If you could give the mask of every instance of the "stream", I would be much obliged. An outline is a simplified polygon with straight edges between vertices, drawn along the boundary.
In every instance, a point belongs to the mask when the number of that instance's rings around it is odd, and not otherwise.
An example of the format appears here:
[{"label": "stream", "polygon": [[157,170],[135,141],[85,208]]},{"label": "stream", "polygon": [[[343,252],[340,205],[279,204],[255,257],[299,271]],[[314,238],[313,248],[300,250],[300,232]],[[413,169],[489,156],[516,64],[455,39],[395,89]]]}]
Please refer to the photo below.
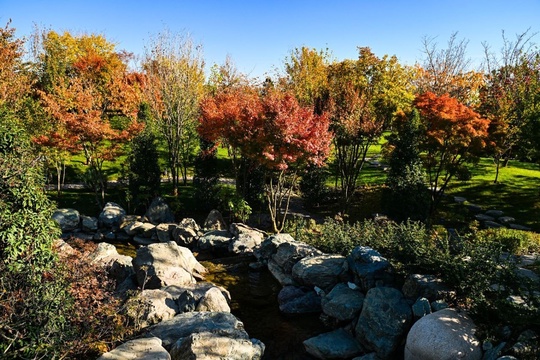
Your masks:
[{"label": "stream", "polygon": [[245,257],[234,256],[200,261],[209,271],[205,279],[225,288],[230,292],[232,300],[231,312],[241,320],[250,337],[261,340],[266,347],[263,359],[270,360],[309,360],[316,359],[306,353],[302,342],[327,330],[319,319],[319,314],[305,314],[293,316],[288,316],[280,312],[277,300],[277,296],[282,286],[277,282],[266,268],[254,270],[248,264],[254,261],[253,257]]}]

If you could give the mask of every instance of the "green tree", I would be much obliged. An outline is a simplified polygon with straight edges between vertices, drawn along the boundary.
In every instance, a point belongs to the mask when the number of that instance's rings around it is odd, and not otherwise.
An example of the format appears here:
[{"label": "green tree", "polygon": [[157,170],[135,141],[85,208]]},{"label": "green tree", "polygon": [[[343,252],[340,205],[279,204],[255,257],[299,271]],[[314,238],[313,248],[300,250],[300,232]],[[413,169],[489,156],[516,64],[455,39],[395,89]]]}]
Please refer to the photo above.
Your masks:
[{"label": "green tree", "polygon": [[426,181],[421,159],[419,146],[423,135],[418,111],[414,108],[410,114],[399,113],[393,124],[393,133],[389,136],[387,145],[392,149],[389,158],[390,169],[387,176],[386,184],[388,188],[384,205],[388,214],[394,218],[401,221],[409,219],[426,221],[427,211],[429,207],[429,195],[426,185]]},{"label": "green tree", "polygon": [[194,158],[198,143],[197,130],[197,122],[199,114],[199,102],[203,96],[204,86],[204,62],[200,45],[195,45],[189,38],[164,32],[153,39],[146,50],[144,62],[144,69],[147,77],[146,90],[146,97],[151,110],[153,119],[167,145],[168,166],[171,172],[174,195],[177,195],[180,178],[187,184],[187,170]]}]

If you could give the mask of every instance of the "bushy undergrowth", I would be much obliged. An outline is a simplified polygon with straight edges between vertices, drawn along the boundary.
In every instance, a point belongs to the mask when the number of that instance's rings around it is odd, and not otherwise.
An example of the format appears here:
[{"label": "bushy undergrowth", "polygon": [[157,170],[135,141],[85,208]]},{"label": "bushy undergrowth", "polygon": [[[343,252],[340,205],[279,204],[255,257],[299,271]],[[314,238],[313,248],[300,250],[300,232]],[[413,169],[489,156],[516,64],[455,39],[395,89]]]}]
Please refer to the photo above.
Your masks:
[{"label": "bushy undergrowth", "polygon": [[481,230],[474,234],[475,241],[479,243],[496,243],[500,245],[504,251],[514,254],[524,254],[536,252],[536,253],[540,252],[540,234],[534,232],[504,228],[496,228],[494,229],[489,229]]},{"label": "bushy undergrowth", "polygon": [[[298,240],[311,244],[325,252],[346,255],[356,246],[368,246],[377,250],[390,261],[399,274],[405,275],[415,273],[432,274],[442,278],[448,286],[456,291],[455,303],[467,307],[480,323],[498,324],[503,323],[540,326],[540,305],[535,297],[531,296],[533,289],[526,279],[518,278],[516,271],[516,264],[503,255],[508,250],[534,249],[539,236],[504,230],[482,231],[465,236],[449,236],[445,230],[437,231],[426,228],[422,223],[409,221],[401,223],[389,221],[376,222],[369,220],[352,224],[327,218],[325,223],[314,228],[308,226],[307,222],[289,223],[287,230]],[[506,300],[509,296],[519,294],[527,304],[527,311],[523,311],[523,307],[517,307]]]}]

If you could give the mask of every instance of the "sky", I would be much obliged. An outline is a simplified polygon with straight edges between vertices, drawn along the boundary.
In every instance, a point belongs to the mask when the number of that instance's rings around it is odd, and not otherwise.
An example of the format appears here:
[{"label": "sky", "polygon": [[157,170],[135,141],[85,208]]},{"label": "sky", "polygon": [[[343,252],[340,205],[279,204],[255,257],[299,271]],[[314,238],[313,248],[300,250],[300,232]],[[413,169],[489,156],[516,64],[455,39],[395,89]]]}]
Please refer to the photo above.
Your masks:
[{"label": "sky", "polygon": [[[151,37],[165,30],[190,36],[196,43],[202,45],[206,65],[222,64],[229,55],[240,71],[251,77],[264,77],[282,69],[285,60],[295,48],[305,46],[317,49],[328,49],[335,60],[354,59],[358,56],[357,47],[369,47],[378,56],[395,55],[402,64],[412,65],[423,60],[422,44],[424,38],[432,38],[442,50],[453,33],[457,32],[457,38],[468,40],[467,54],[474,65],[480,65],[484,53],[482,43],[488,43],[493,50],[499,51],[502,45],[502,30],[510,41],[527,30],[532,34],[540,31],[540,0],[410,0],[406,1],[392,0],[288,0],[264,1],[213,0],[141,1],[96,0],[92,1],[42,0],[0,0],[0,26],[4,26],[10,19],[18,37],[29,36],[35,26],[62,32],[103,34],[108,40],[117,44],[117,48],[142,55]],[[533,41],[540,44],[540,34],[534,37]]]}]

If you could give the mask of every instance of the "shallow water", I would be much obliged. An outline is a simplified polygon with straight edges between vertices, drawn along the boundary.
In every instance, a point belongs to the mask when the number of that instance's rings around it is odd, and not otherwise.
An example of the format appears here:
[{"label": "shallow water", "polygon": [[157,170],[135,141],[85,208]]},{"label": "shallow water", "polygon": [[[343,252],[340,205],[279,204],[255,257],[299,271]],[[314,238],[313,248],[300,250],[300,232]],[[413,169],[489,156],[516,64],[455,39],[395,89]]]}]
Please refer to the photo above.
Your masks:
[{"label": "shallow water", "polygon": [[231,312],[241,320],[250,337],[261,340],[266,346],[264,359],[271,360],[302,360],[315,359],[306,353],[302,343],[305,340],[328,330],[324,327],[319,319],[319,314],[308,314],[293,316],[287,316],[281,313],[277,301],[277,295],[281,289],[281,285],[274,279],[267,269],[254,270],[249,267],[249,262],[254,261],[252,257],[226,257],[228,258],[212,259],[200,262],[210,271],[205,279],[230,290],[232,300]]}]

